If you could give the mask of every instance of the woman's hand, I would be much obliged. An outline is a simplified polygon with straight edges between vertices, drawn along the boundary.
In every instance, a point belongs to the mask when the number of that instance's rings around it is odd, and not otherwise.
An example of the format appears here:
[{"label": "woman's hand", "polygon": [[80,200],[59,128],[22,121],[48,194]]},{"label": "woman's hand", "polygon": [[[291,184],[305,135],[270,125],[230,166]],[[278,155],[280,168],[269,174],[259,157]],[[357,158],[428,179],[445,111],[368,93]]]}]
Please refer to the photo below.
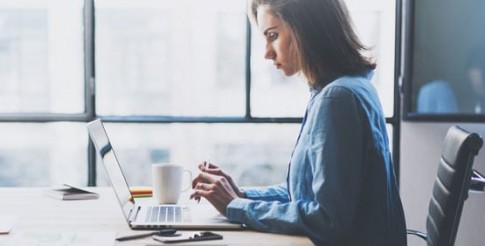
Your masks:
[{"label": "woman's hand", "polygon": [[216,165],[212,163],[207,163],[207,166],[204,166],[205,162],[200,164],[199,164],[198,168],[203,172],[205,172],[213,175],[220,176],[224,177],[229,183],[239,198],[244,198],[246,197],[244,193],[235,183],[231,176],[225,173],[221,168]]},{"label": "woman's hand", "polygon": [[230,176],[223,172],[220,168],[213,164],[209,164],[207,168],[203,164],[199,164],[199,168],[202,172],[192,181],[193,192],[190,197],[190,199],[200,199],[200,197],[206,198],[221,214],[226,215],[226,209],[228,204],[234,199],[240,197],[244,197],[238,194],[244,194],[235,184]]}]

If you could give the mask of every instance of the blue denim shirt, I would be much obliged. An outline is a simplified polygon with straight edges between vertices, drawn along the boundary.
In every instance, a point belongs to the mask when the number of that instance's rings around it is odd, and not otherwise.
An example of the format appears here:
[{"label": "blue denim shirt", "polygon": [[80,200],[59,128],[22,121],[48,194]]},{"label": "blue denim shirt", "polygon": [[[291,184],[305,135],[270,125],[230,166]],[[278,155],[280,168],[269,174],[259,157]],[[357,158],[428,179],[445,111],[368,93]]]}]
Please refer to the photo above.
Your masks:
[{"label": "blue denim shirt", "polygon": [[398,191],[390,153],[385,121],[377,94],[369,80],[372,75],[371,71],[367,77],[340,77],[321,90],[311,89],[311,96],[298,140],[291,158],[286,182],[276,186],[244,189],[247,199],[238,198],[231,201],[226,210],[228,219],[233,222],[243,223],[252,229],[277,233],[306,235],[317,245],[354,245],[393,246],[406,245],[406,231],[404,215]]}]

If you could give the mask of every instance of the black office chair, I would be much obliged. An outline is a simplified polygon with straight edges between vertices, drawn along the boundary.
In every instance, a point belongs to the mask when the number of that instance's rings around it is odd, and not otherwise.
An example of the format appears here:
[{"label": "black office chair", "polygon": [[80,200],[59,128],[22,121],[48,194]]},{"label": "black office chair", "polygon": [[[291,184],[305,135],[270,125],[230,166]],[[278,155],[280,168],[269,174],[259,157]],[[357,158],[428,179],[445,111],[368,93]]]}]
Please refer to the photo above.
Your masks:
[{"label": "black office chair", "polygon": [[454,245],[455,240],[464,203],[468,196],[468,191],[471,186],[473,176],[473,188],[483,188],[483,177],[472,169],[474,158],[478,153],[483,144],[482,138],[477,133],[470,133],[457,126],[453,126],[448,131],[442,149],[441,159],[439,164],[437,177],[434,183],[431,200],[430,200],[426,225],[427,234],[414,230],[407,230],[408,234],[415,235],[425,240],[428,246],[450,246]]}]

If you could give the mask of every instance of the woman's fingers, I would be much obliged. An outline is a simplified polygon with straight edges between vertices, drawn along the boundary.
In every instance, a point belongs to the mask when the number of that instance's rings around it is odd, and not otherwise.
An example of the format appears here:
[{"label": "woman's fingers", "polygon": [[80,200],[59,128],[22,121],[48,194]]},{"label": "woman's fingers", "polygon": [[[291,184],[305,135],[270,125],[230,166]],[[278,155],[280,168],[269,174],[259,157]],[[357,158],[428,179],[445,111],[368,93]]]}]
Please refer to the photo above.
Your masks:
[{"label": "woman's fingers", "polygon": [[192,181],[192,188],[195,188],[197,184],[201,182],[204,183],[212,183],[214,179],[213,178],[210,174],[206,173],[199,173]]},{"label": "woman's fingers", "polygon": [[209,200],[208,196],[214,193],[215,189],[213,184],[202,183],[198,183],[194,189],[193,190],[192,194],[190,195],[190,199],[193,199],[200,200],[201,197],[204,197]]},{"label": "woman's fingers", "polygon": [[208,167],[205,167],[202,162],[202,166],[199,165],[199,169],[201,169],[201,171],[206,172],[210,174],[221,176],[223,176],[227,178],[230,176],[224,172],[221,168],[216,165],[212,163],[209,164]]},{"label": "woman's fingers", "polygon": [[207,161],[205,161],[198,164],[199,171],[200,169],[203,173],[204,172],[214,169],[220,169],[219,166],[213,163],[207,163]]},{"label": "woman's fingers", "polygon": [[200,171],[205,172],[206,170],[206,168],[205,161],[203,162],[198,164],[198,167]]},{"label": "woman's fingers", "polygon": [[214,189],[214,184],[202,183],[198,183],[196,187],[196,189],[201,190],[207,191],[210,190]]},{"label": "woman's fingers", "polygon": [[221,168],[217,165],[213,163],[209,163],[208,167],[212,169],[218,169]]},{"label": "woman's fingers", "polygon": [[[234,181],[230,175],[225,172],[219,167],[216,165],[212,163],[210,163],[208,167],[204,166],[205,162],[201,162],[198,167],[204,173],[205,173],[226,178],[229,183],[234,191],[235,191],[238,197],[245,197],[243,192],[239,188]],[[195,187],[195,183],[193,183],[193,187]]]},{"label": "woman's fingers", "polygon": [[200,199],[200,197],[206,197],[208,192],[203,190],[197,189],[198,190],[193,190],[192,194],[190,195],[190,199],[195,199],[193,198],[198,199],[196,198]]},{"label": "woman's fingers", "polygon": [[207,167],[206,172],[214,175],[224,176],[225,178],[227,175],[226,173],[219,168],[208,168]]},{"label": "woman's fingers", "polygon": [[190,195],[190,199],[194,199],[198,200],[202,197],[206,198],[221,214],[225,215],[226,210],[227,206],[233,199],[238,198],[231,186],[224,177],[215,177],[212,183],[198,182],[194,187],[192,194]]}]

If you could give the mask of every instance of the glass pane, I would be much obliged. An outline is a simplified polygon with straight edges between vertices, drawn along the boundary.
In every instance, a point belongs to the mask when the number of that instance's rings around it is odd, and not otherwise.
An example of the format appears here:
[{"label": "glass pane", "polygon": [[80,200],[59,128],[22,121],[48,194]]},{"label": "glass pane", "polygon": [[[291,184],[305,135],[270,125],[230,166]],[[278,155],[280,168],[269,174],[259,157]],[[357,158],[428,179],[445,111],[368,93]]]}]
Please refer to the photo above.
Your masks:
[{"label": "glass pane", "polygon": [[453,122],[457,119],[471,121],[482,122],[485,115],[485,32],[482,25],[485,21],[485,1],[468,0],[458,1],[447,1],[430,0],[426,1],[412,1],[413,5],[408,14],[412,24],[409,28],[413,35],[408,35],[409,47],[407,59],[409,64],[406,76],[407,93],[405,97],[405,105],[406,115],[419,118],[423,113],[428,120],[434,119]]},{"label": "glass pane", "polygon": [[394,66],[396,11],[396,1],[380,0],[375,0],[367,1],[365,5],[360,0],[345,0],[350,10],[357,33],[364,45],[372,49],[368,54],[375,59],[377,66],[372,82],[376,88],[386,117],[392,117],[394,113]]},{"label": "glass pane", "polygon": [[[372,48],[370,53],[376,60],[378,65],[372,81],[378,91],[386,117],[391,117],[393,114],[394,96],[394,80],[395,12],[395,1],[381,0],[374,0],[368,1],[364,4],[358,0],[346,0],[347,5],[351,13],[356,31],[364,44],[368,47]],[[309,98],[308,87],[303,78],[285,78],[281,71],[276,70],[270,61],[264,61],[264,42],[261,35],[253,27],[252,54],[251,64],[252,72],[252,113],[256,116],[303,116],[305,110],[305,106]]]},{"label": "glass pane", "polygon": [[84,123],[45,123],[40,124],[30,123],[0,123],[0,130],[0,169],[0,187],[15,186],[49,186],[55,184],[61,184],[65,183],[83,186],[87,185],[87,131]]},{"label": "glass pane", "polygon": [[386,117],[392,117],[394,113],[394,93],[395,35],[396,1],[380,0],[374,0],[366,1],[366,4],[362,4],[362,1],[356,0],[345,0],[350,12],[358,35],[365,46],[372,48],[368,54],[376,60],[377,67],[372,81],[378,92],[380,98],[384,113]]},{"label": "glass pane", "polygon": [[64,1],[60,0],[46,0],[38,1],[20,0],[0,1],[0,88],[0,113],[34,113],[38,112],[59,113],[80,113],[84,111],[83,41],[83,0]]},{"label": "glass pane", "polygon": [[310,95],[306,79],[297,76],[287,77],[280,71],[276,69],[272,61],[264,60],[264,46],[265,42],[263,37],[254,26],[252,26],[251,63],[251,115],[259,117],[303,117],[305,113],[306,105],[309,99]]},{"label": "glass pane", "polygon": [[157,115],[226,116],[243,116],[245,111],[245,65],[246,26],[245,1],[209,0],[204,1],[194,0],[170,1],[139,1],[97,0],[96,5],[96,51],[97,93],[98,97],[97,109],[100,114],[109,115],[132,115],[136,114]]},{"label": "glass pane", "polygon": [[[107,123],[106,129],[111,139],[113,147],[117,155],[130,186],[151,186],[152,182],[151,173],[151,164],[158,162],[168,162],[182,164],[194,174],[198,173],[197,164],[202,162],[210,156],[211,161],[218,164],[231,174],[238,184],[242,186],[266,185],[283,182],[286,176],[286,170],[294,144],[296,140],[300,125],[296,124],[163,124],[129,124]],[[98,168],[99,172],[97,184],[101,186],[108,184],[102,163],[98,162]]]}]

